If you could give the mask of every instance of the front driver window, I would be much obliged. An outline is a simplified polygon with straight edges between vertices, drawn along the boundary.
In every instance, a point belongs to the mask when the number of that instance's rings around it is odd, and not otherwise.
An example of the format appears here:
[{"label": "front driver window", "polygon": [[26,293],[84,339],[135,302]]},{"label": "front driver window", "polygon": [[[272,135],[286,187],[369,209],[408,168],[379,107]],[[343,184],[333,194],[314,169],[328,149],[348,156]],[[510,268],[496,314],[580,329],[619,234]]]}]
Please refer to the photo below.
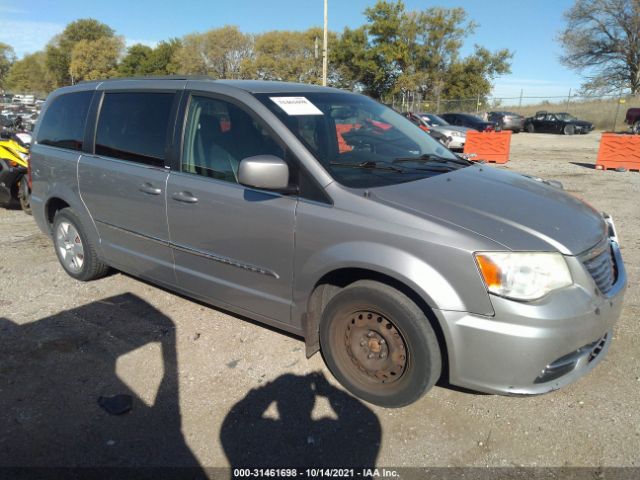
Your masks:
[{"label": "front driver window", "polygon": [[266,130],[247,113],[234,104],[221,100],[205,97],[193,96],[190,103],[184,139],[181,166],[182,172],[191,173],[217,179],[236,183],[239,164],[242,159],[256,155],[269,154],[284,158],[284,152]]}]

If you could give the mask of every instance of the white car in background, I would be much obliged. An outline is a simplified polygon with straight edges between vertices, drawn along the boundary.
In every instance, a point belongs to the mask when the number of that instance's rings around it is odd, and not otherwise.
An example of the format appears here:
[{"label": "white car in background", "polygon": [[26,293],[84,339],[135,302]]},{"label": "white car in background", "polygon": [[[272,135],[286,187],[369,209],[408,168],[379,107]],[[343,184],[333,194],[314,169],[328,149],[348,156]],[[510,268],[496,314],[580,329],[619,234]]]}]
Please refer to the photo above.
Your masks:
[{"label": "white car in background", "polygon": [[466,127],[452,125],[440,117],[434,114],[424,113],[416,113],[415,115],[419,116],[428,126],[431,129],[443,134],[451,139],[447,147],[452,150],[463,150],[466,140],[466,132],[473,129]]}]

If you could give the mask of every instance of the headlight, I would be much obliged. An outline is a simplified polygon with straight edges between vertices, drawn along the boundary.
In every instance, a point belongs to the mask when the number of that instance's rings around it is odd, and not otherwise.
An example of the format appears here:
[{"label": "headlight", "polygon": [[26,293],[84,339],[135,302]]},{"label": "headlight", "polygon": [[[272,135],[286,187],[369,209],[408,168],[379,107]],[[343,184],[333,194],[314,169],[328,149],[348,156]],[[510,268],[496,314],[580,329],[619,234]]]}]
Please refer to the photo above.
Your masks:
[{"label": "headlight", "polygon": [[457,131],[452,131],[451,134],[452,136],[457,137],[464,137],[465,135],[464,133]]},{"label": "headlight", "polygon": [[497,295],[518,300],[534,300],[542,297],[553,290],[572,285],[572,278],[565,260],[561,254],[541,252],[531,253],[505,252],[480,252],[475,254],[476,261],[488,291]]}]

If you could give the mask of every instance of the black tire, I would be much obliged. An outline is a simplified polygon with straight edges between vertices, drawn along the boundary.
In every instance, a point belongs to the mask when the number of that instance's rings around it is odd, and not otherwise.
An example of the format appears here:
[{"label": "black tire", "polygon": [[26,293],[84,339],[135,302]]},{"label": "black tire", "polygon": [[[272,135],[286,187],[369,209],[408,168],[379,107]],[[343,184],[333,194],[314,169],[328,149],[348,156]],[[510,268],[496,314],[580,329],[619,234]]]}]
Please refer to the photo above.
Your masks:
[{"label": "black tire", "polygon": [[573,125],[565,125],[565,127],[563,129],[563,133],[566,135],[574,135],[575,133],[575,126]]},{"label": "black tire", "polygon": [[26,214],[30,215],[32,214],[30,204],[31,192],[28,185],[28,181],[27,177],[23,175],[19,183],[18,198],[22,209]]},{"label": "black tire", "polygon": [[632,131],[635,134],[640,134],[640,120],[638,120],[633,124]]},{"label": "black tire", "polygon": [[526,131],[529,133],[535,133],[535,129],[534,125],[530,123],[526,125]]},{"label": "black tire", "polygon": [[375,281],[363,280],[349,285],[334,296],[324,309],[320,327],[320,345],[327,366],[342,385],[355,395],[373,404],[392,408],[401,407],[414,402],[435,385],[442,372],[441,353],[436,335],[425,313],[406,295],[387,285]]},{"label": "black tire", "polygon": [[520,133],[520,129],[514,129],[512,130],[513,134],[517,134]]},{"label": "black tire", "polygon": [[[88,281],[100,278],[106,275],[110,268],[102,261],[98,257],[95,247],[91,242],[87,236],[80,220],[71,208],[65,208],[58,211],[54,217],[53,228],[52,232],[55,251],[59,261],[66,272],[72,277],[81,281]],[[71,267],[68,261],[63,257],[62,246],[63,241],[59,235],[61,227],[65,225],[71,225],[75,231],[72,238],[67,239],[73,241],[74,246],[79,243],[82,248],[82,262],[75,268]]]}]

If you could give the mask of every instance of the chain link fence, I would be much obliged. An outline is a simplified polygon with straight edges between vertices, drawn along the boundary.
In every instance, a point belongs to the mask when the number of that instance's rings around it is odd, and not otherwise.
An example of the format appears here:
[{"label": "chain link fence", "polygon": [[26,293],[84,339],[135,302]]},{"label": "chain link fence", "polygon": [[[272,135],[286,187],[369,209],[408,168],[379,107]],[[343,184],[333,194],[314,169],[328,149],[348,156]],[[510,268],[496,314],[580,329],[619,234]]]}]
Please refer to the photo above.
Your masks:
[{"label": "chain link fence", "polygon": [[537,112],[543,110],[551,112],[567,112],[581,120],[585,120],[593,123],[596,129],[611,131],[625,131],[629,128],[624,122],[627,108],[640,108],[640,96],[620,95],[588,96],[573,94],[570,90],[566,96],[528,96],[522,95],[515,97],[477,97],[453,99],[439,98],[428,98],[417,92],[410,92],[403,94],[398,94],[384,99],[385,103],[402,112],[408,111],[440,114],[450,112],[469,113],[482,116],[491,111],[510,111],[527,117],[532,116]]}]

